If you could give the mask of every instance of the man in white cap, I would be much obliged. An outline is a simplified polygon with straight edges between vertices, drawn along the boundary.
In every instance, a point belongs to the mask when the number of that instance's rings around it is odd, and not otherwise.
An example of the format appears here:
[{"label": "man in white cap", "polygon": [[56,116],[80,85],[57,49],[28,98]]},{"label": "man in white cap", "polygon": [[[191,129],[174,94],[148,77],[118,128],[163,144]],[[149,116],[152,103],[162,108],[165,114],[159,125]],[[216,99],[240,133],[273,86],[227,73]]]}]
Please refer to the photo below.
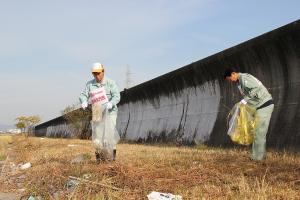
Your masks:
[{"label": "man in white cap", "polygon": [[[120,100],[120,94],[117,86],[115,82],[104,75],[105,71],[104,66],[100,63],[94,63],[92,69],[92,73],[95,79],[88,81],[84,90],[80,95],[79,99],[82,107],[84,109],[88,108],[88,104],[92,104],[95,102],[100,102],[103,109],[108,111],[108,116],[115,129],[116,124],[117,114],[117,104]],[[97,163],[99,163],[102,158],[100,158],[100,154],[97,150],[95,151]],[[116,157],[116,147],[114,147],[113,152],[113,161]],[[101,92],[105,94],[101,96]]]}]

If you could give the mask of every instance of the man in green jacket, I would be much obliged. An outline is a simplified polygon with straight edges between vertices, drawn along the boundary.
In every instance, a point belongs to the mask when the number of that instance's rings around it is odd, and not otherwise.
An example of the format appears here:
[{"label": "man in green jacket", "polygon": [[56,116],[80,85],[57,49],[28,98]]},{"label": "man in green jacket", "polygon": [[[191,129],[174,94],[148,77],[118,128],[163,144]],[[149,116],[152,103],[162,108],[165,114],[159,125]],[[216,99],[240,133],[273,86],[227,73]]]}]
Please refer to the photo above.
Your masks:
[{"label": "man in green jacket", "polygon": [[[101,106],[104,110],[108,110],[108,117],[111,121],[114,127],[116,126],[117,112],[118,111],[117,106],[120,100],[120,94],[117,86],[115,82],[104,75],[105,71],[104,66],[100,63],[94,63],[92,69],[92,74],[94,78],[86,83],[85,89],[84,89],[79,98],[82,108],[85,109],[88,107],[88,104],[99,103],[103,105]],[[96,153],[96,159],[98,163],[101,161],[100,154],[97,150]],[[116,157],[116,147],[114,147],[113,152],[113,161]],[[99,94],[104,94],[102,96]]]},{"label": "man in green jacket", "polygon": [[256,126],[253,144],[252,147],[252,154],[251,158],[254,160],[261,160],[265,159],[266,151],[266,134],[267,134],[270,121],[274,106],[271,94],[270,94],[266,88],[258,79],[251,75],[246,73],[242,73],[235,68],[227,68],[224,73],[224,79],[231,82],[237,83],[237,86],[243,98],[240,103],[248,105],[256,109],[255,116]]}]

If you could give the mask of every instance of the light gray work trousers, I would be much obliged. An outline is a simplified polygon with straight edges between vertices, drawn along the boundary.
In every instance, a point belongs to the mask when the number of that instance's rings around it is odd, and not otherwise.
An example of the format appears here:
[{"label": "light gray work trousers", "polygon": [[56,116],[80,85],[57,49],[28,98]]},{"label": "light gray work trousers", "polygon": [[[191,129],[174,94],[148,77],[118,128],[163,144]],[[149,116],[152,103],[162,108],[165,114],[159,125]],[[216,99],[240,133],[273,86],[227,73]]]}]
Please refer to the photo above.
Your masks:
[{"label": "light gray work trousers", "polygon": [[270,121],[272,113],[274,108],[274,104],[272,104],[268,106],[257,110],[255,114],[255,120],[256,126],[253,144],[252,145],[252,157],[250,157],[254,160],[261,160],[265,159],[266,153],[266,134],[267,134]]}]

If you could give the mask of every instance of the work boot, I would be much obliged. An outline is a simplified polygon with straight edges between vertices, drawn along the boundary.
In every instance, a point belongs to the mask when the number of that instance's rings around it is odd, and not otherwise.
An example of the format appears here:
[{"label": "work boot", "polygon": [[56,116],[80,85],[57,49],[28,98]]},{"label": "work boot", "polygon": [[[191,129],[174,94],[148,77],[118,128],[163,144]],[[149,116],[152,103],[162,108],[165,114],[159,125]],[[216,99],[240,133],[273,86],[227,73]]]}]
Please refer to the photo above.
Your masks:
[{"label": "work boot", "polygon": [[113,152],[113,161],[115,161],[116,157],[116,149],[114,149]]},{"label": "work boot", "polygon": [[99,164],[100,164],[101,160],[100,153],[99,152],[95,152],[96,159],[96,163]]}]

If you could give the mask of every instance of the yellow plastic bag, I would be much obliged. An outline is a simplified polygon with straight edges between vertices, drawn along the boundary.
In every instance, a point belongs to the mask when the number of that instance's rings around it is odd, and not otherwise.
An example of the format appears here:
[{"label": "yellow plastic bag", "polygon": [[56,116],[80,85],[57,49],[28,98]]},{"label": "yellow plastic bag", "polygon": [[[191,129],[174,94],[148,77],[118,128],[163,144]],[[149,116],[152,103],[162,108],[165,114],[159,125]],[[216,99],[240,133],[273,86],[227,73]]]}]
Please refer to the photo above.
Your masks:
[{"label": "yellow plastic bag", "polygon": [[229,126],[227,134],[229,135],[232,141],[238,144],[245,145],[249,145],[253,143],[253,141],[255,130],[255,123],[254,114],[255,110],[252,108],[248,106],[243,104],[237,103],[233,108],[229,114],[230,119],[229,122]]}]

